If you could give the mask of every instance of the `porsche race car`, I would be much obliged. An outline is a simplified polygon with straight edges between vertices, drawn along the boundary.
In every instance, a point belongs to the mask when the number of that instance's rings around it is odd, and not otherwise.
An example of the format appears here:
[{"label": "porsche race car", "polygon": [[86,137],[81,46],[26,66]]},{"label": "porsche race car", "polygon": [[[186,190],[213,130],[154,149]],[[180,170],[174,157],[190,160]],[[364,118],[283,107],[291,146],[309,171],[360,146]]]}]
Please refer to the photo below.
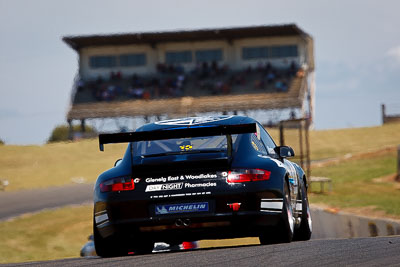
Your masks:
[{"label": "porsche race car", "polygon": [[277,146],[271,137],[259,122],[245,116],[216,116],[214,117],[194,117],[160,121],[142,126],[134,132],[99,135],[100,150],[104,150],[104,144],[119,143],[128,143],[124,157],[116,162],[114,167],[101,174],[97,179],[94,190],[94,211],[93,224],[94,242],[97,255],[104,257],[126,255],[130,253],[151,253],[155,242],[165,242],[171,244],[179,244],[185,241],[245,237],[259,237],[260,244],[267,244],[311,239],[312,224],[307,193],[307,178],[300,166],[288,160],[294,153],[293,149],[287,146]]}]

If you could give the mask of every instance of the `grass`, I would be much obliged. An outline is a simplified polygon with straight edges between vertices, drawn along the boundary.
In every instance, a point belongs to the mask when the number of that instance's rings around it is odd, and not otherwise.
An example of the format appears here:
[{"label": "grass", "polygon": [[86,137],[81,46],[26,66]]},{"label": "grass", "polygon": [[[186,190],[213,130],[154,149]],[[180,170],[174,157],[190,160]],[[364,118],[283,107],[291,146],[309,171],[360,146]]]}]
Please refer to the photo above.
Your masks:
[{"label": "grass", "polygon": [[[369,151],[378,150],[390,146],[400,145],[400,123],[394,124],[395,123],[374,127],[352,128],[346,129],[324,130],[310,131],[311,160],[317,160],[342,156],[350,153],[354,154]],[[298,130],[285,130],[285,143],[293,147],[296,153],[299,149]],[[268,130],[274,139],[278,144],[279,140],[279,131],[275,129]]]},{"label": "grass", "polygon": [[[87,140],[74,143],[59,143],[40,146],[12,146],[8,145],[0,146],[0,178],[6,178],[11,182],[7,190],[14,190],[61,185],[72,183],[71,178],[78,177],[83,177],[88,181],[94,181],[99,173],[112,166],[115,160],[123,156],[126,145],[108,145],[105,152],[99,152],[97,140]],[[37,214],[27,215],[17,218],[12,221],[0,222],[0,263],[5,263],[55,259],[73,257],[78,257],[80,249],[87,241],[87,237],[92,231],[92,206],[80,206],[42,212]],[[396,170],[396,152],[392,150],[376,156],[365,158],[357,158],[320,168],[313,169],[313,175],[329,177],[333,180],[333,192],[324,194],[310,193],[310,202],[323,204],[333,207],[359,209],[370,206],[400,219],[400,190],[396,189],[393,183],[384,179],[378,182],[375,178],[394,174]],[[324,131],[310,131],[313,160],[342,156],[351,153],[359,153],[383,148],[400,144],[400,123],[378,127]],[[258,240],[253,238],[246,239],[212,240],[200,240],[200,247],[209,247],[251,244],[258,244]],[[298,149],[296,131],[289,129],[286,133],[286,143]],[[278,132],[271,129],[271,133],[277,141]]]},{"label": "grass", "polygon": [[31,261],[48,260],[63,258],[79,257],[79,253],[82,246],[87,242],[87,238],[92,232],[92,205],[84,205],[86,206],[69,207],[60,209],[41,212],[36,214],[26,215],[15,219],[11,221],[0,222],[0,234],[1,238],[0,247],[0,263],[7,263]]},{"label": "grass", "polygon": [[[59,186],[72,183],[75,178],[83,178],[88,182],[94,182],[99,174],[112,166],[116,159],[121,158],[125,152],[126,144],[106,145],[105,152],[99,152],[98,144],[97,140],[85,140],[77,142],[58,143],[48,144],[41,146],[22,146],[4,145],[0,146],[0,179],[7,179],[10,183],[6,190],[13,191],[24,189],[40,188],[52,186]],[[390,124],[377,127],[316,131],[310,131],[311,149],[311,159],[315,160],[340,156],[350,153],[357,153],[400,144],[400,124]],[[285,130],[285,143],[290,145],[299,152],[298,130]],[[270,132],[274,139],[278,142],[279,131],[271,128]]]},{"label": "grass", "polygon": [[[320,176],[332,178],[333,189],[331,193],[321,194],[310,194],[310,203],[320,203],[339,208],[371,207],[375,210],[383,211],[387,214],[400,218],[400,191],[396,183],[390,179],[390,175],[396,173],[396,167],[397,153],[392,151],[378,157],[366,158],[346,161],[334,165],[313,169],[313,176]],[[389,179],[376,180],[380,177],[389,177]],[[318,189],[318,185],[314,189]]]},{"label": "grass", "polygon": [[0,179],[8,179],[9,185],[5,190],[10,191],[25,189],[41,188],[52,186],[60,186],[72,183],[75,178],[83,178],[89,182],[94,182],[99,174],[105,170],[113,166],[116,159],[122,158],[125,152],[126,144],[106,145],[105,152],[100,152],[98,148],[98,140],[86,140],[77,142],[47,144],[42,146],[16,146],[8,145],[0,146]]}]

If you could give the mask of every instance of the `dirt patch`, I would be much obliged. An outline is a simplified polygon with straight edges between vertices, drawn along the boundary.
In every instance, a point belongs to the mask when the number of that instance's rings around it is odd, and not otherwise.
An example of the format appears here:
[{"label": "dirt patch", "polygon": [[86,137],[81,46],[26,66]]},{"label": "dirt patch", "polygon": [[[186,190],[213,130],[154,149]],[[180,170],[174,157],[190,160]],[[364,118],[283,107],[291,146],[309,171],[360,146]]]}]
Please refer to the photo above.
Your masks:
[{"label": "dirt patch", "polygon": [[377,178],[374,178],[372,181],[376,183],[396,183],[396,179],[397,175],[396,174],[393,174],[389,175]]},{"label": "dirt patch", "polygon": [[338,157],[334,158],[326,159],[315,162],[312,163],[310,167],[315,168],[327,166],[339,163],[343,161],[360,159],[364,159],[376,157],[381,156],[397,151],[397,146],[388,146],[382,149],[353,154],[349,153],[343,156]]},{"label": "dirt patch", "polygon": [[335,214],[339,212],[351,213],[352,214],[365,217],[368,217],[380,219],[389,219],[400,220],[400,216],[386,214],[383,210],[378,210],[376,206],[359,207],[343,208],[333,207],[323,204],[311,204],[311,207],[317,207],[322,209],[327,212]]}]

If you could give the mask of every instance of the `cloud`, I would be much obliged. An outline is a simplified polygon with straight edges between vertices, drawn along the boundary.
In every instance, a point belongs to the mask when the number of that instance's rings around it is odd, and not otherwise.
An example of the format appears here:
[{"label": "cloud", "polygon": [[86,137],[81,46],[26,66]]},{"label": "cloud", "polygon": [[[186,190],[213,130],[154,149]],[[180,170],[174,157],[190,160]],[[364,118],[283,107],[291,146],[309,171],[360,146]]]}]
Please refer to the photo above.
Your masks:
[{"label": "cloud", "polygon": [[391,57],[397,61],[397,63],[400,63],[400,45],[395,47],[394,47],[388,50],[387,55],[387,56]]}]

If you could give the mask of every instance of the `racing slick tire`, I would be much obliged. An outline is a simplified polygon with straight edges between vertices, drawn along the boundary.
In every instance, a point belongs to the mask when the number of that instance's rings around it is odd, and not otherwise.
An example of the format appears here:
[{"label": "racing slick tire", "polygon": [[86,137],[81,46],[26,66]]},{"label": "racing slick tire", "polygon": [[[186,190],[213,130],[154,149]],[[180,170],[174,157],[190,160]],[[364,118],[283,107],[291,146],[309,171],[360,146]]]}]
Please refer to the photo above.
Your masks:
[{"label": "racing slick tire", "polygon": [[301,221],[300,226],[296,229],[295,230],[293,240],[298,241],[305,241],[310,239],[312,234],[312,220],[309,205],[307,193],[307,191],[304,185],[304,183],[301,189],[302,210]]},{"label": "racing slick tire", "polygon": [[112,236],[105,238],[101,237],[101,236],[95,224],[95,222],[93,222],[93,233],[95,250],[97,255],[101,257],[107,258],[108,257],[116,257],[120,256],[127,255],[128,251],[124,248],[124,242]]},{"label": "racing slick tire", "polygon": [[133,252],[135,255],[140,254],[140,255],[153,253],[154,246],[154,242],[143,238],[134,240],[128,240],[111,236],[106,238],[102,238],[94,223],[93,228],[94,243],[96,252],[98,256],[106,258],[109,257],[115,257],[129,255],[127,254]]},{"label": "racing slick tire", "polygon": [[294,223],[293,210],[291,202],[291,198],[289,188],[287,180],[284,185],[284,195],[283,202],[282,217],[280,222],[278,226],[274,229],[264,232],[259,238],[261,245],[269,244],[284,243],[289,243],[292,241],[294,233]]}]

